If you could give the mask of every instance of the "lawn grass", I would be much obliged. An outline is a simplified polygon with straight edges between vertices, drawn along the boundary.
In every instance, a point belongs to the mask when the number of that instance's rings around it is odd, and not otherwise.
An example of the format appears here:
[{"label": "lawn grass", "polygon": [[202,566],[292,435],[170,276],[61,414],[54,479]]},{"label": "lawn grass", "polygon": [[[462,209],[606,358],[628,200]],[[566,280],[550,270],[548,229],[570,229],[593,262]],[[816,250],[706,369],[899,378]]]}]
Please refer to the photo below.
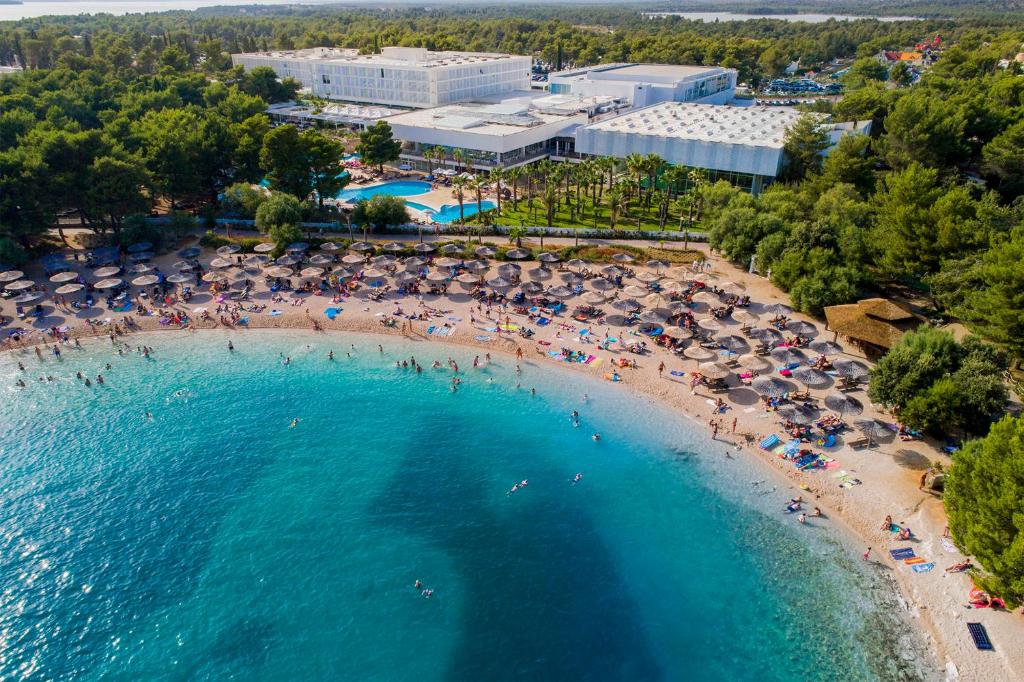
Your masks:
[{"label": "lawn grass", "polygon": [[[527,208],[525,200],[520,199],[517,211],[513,207],[513,202],[506,200],[502,201],[501,214],[497,215],[495,211],[489,212],[489,219],[499,226],[546,226],[546,215],[543,206],[535,199],[536,211]],[[629,206],[619,214],[615,228],[622,230],[630,230],[659,231],[656,207],[652,207],[648,214],[642,207]],[[594,212],[588,208],[584,210],[582,217],[577,213],[575,220],[571,220],[569,208],[563,204],[555,214],[551,227],[595,229]],[[596,229],[610,229],[609,212],[608,206],[599,206],[597,213]],[[678,229],[678,216],[670,216],[664,230],[669,231]],[[640,219],[639,229],[637,222],[638,215]]]}]

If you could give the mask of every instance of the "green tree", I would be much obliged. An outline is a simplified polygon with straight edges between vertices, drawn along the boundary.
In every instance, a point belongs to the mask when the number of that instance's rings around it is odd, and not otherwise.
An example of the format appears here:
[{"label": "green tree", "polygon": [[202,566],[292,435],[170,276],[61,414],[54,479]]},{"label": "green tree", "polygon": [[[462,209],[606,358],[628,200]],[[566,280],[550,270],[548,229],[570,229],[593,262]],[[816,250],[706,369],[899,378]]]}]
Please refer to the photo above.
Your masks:
[{"label": "green tree", "polygon": [[874,403],[902,408],[916,396],[925,391],[938,380],[953,373],[959,367],[962,357],[962,349],[949,332],[929,327],[924,327],[903,336],[898,344],[885,355],[871,371],[868,396]]},{"label": "green tree", "polygon": [[899,86],[907,86],[911,84],[913,80],[913,73],[906,63],[901,61],[892,66],[889,70],[888,76],[891,81]]},{"label": "green tree", "polygon": [[973,575],[979,586],[1015,605],[1024,601],[1024,419],[1007,417],[993,425],[985,439],[968,442],[954,457],[945,482],[943,501],[947,512],[950,531],[957,545],[967,554],[974,556],[984,570]]},{"label": "green tree", "polygon": [[334,198],[349,182],[349,176],[345,171],[341,158],[344,152],[343,144],[310,129],[300,134],[300,153],[305,156],[311,180],[310,184],[317,194],[318,206],[322,212],[325,197]]},{"label": "green tree", "polygon": [[791,126],[787,129],[783,148],[785,156],[784,178],[791,180],[801,180],[810,173],[815,173],[820,170],[822,162],[822,152],[829,147],[830,142],[827,133],[823,130],[819,116],[812,114],[804,114]]},{"label": "green tree", "polygon": [[401,143],[395,140],[390,126],[385,120],[381,120],[367,128],[359,134],[359,144],[356,149],[360,154],[363,163],[372,166],[377,166],[381,171],[385,163],[393,162],[399,158],[401,151]]},{"label": "green tree", "polygon": [[1014,198],[1024,193],[1024,119],[1007,128],[984,146],[982,150],[985,172],[996,180],[1001,193],[1008,198]]},{"label": "green tree", "polygon": [[281,125],[271,130],[264,136],[260,157],[260,163],[265,170],[272,190],[287,193],[302,200],[309,196],[313,188],[307,160],[301,150],[300,134],[297,128],[291,125]]},{"label": "green tree", "polygon": [[384,230],[389,227],[410,222],[410,216],[404,201],[399,197],[388,195],[377,195],[368,200],[362,200],[357,203],[353,212],[353,220],[364,227],[369,226],[380,230]]},{"label": "green tree", "polygon": [[859,89],[872,82],[879,82],[887,80],[888,74],[886,67],[873,57],[864,57],[855,60],[843,78],[844,85],[851,90]]},{"label": "green tree", "polygon": [[874,190],[875,174],[874,167],[878,159],[871,151],[871,138],[866,135],[853,134],[843,136],[825,158],[822,167],[822,176],[826,186],[833,186],[842,183],[848,183],[866,194]]},{"label": "green tree", "polygon": [[262,233],[269,233],[273,227],[289,226],[298,228],[302,215],[301,202],[293,195],[281,192],[274,192],[264,201],[260,204],[255,213],[255,225]]},{"label": "green tree", "polygon": [[[1024,357],[1024,229],[1018,229],[1007,235],[995,240],[990,249],[966,267],[960,278],[964,288],[956,298],[961,302],[952,309],[972,328],[997,343],[1006,347],[1018,358]],[[955,267],[960,264],[952,263],[949,267]]]},{"label": "green tree", "polygon": [[250,219],[254,218],[258,208],[268,197],[267,193],[261,188],[245,182],[234,184],[225,189],[221,203],[223,210],[228,214]]},{"label": "green tree", "polygon": [[896,168],[906,168],[915,162],[926,166],[944,168],[953,167],[967,159],[968,150],[964,142],[966,123],[956,103],[927,91],[913,88],[901,97],[884,120],[886,134],[883,141],[883,153],[889,164]]},{"label": "green tree", "polygon": [[147,183],[148,177],[142,162],[135,158],[127,155],[123,159],[109,156],[100,157],[93,162],[89,173],[90,183],[84,190],[85,202],[85,210],[95,222],[108,226],[116,233],[120,231],[126,216],[148,211],[149,203],[143,192],[143,186]]}]

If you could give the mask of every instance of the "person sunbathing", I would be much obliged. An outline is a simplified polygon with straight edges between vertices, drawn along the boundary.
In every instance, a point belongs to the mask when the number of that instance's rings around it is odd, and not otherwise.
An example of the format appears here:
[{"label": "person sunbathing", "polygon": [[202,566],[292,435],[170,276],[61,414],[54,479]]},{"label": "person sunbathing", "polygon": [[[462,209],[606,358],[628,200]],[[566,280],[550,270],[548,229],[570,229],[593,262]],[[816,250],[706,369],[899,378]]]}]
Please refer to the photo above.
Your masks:
[{"label": "person sunbathing", "polygon": [[961,562],[956,563],[946,568],[944,572],[962,572],[970,570],[974,568],[972,561],[968,559]]}]

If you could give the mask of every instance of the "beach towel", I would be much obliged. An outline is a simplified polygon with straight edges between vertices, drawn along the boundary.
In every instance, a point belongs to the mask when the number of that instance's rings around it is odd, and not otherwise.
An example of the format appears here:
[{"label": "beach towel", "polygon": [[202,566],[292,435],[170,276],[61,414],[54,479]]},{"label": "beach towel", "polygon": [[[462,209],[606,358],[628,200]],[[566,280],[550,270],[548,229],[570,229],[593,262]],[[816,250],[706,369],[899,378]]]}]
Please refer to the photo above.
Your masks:
[{"label": "beach towel", "polygon": [[893,559],[897,560],[901,560],[911,558],[915,556],[914,548],[899,548],[890,550],[888,550]]},{"label": "beach towel", "polygon": [[241,325],[247,326],[249,324],[250,318],[247,316],[239,319],[238,324]]},{"label": "beach towel", "polygon": [[935,567],[935,563],[924,563],[922,564],[914,565],[910,568],[916,573],[924,573],[930,571]]},{"label": "beach towel", "polygon": [[270,311],[269,315],[273,317],[282,315],[282,311],[274,309]]},{"label": "beach towel", "polygon": [[994,648],[987,634],[987,632],[983,624],[975,622],[971,622],[966,624],[977,649],[982,650],[991,650]]},{"label": "beach towel", "polygon": [[683,377],[687,375],[686,374],[685,372],[674,370],[672,370],[669,372],[671,376]]},{"label": "beach towel", "polygon": [[329,320],[333,320],[342,310],[341,308],[333,307],[329,307],[324,310],[325,314]]},{"label": "beach towel", "polygon": [[491,336],[479,335],[474,337],[476,341],[485,342],[490,342],[491,340]]},{"label": "beach towel", "polygon": [[543,340],[539,340],[536,342],[540,345],[545,346],[550,346],[551,342]]},{"label": "beach towel", "polygon": [[600,364],[601,358],[591,355],[586,359],[585,364],[592,365],[596,366]]},{"label": "beach towel", "polygon": [[552,321],[548,318],[541,317],[537,318],[536,323],[539,326],[545,326],[547,325]]},{"label": "beach towel", "polygon": [[903,560],[906,565],[912,565],[921,564],[925,563],[925,559],[921,557],[915,557],[917,556]]},{"label": "beach towel", "polygon": [[761,449],[768,450],[779,444],[781,440],[776,434],[772,434],[759,443],[759,446]]}]

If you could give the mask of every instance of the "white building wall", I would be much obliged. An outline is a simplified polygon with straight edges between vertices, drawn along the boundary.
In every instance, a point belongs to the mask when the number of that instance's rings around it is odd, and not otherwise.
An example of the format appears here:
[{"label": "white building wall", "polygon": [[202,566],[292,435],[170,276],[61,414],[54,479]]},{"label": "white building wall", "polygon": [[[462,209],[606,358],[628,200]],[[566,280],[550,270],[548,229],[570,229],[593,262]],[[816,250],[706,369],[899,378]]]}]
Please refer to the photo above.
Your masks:
[{"label": "white building wall", "polygon": [[395,138],[407,142],[500,153],[511,152],[537,143],[546,142],[573,125],[586,123],[587,119],[586,113],[573,116],[567,116],[556,122],[539,125],[519,131],[502,135],[488,134],[474,132],[472,128],[459,130],[434,127],[426,125],[407,125],[394,118],[388,120]]}]

